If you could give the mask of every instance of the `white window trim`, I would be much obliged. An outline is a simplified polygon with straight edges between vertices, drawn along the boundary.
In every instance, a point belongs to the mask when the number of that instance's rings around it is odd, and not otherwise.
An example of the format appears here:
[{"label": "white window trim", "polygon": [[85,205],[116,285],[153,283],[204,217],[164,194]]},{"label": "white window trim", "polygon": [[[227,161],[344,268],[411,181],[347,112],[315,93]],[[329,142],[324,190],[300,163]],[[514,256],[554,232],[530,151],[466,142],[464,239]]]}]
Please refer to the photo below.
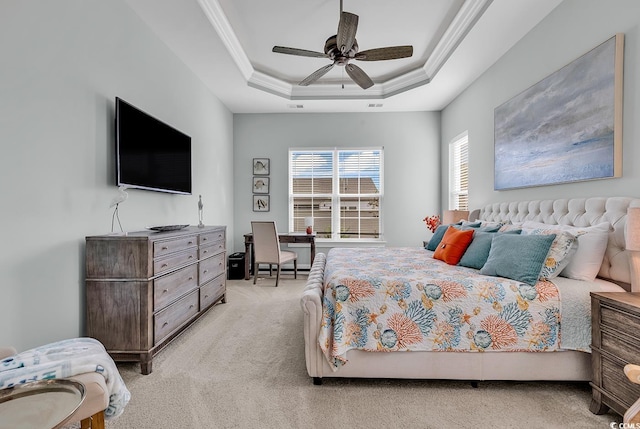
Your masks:
[{"label": "white window trim", "polygon": [[[346,245],[350,247],[373,246],[383,246],[387,243],[384,238],[383,206],[384,192],[384,146],[377,147],[307,147],[289,148],[288,156],[289,168],[288,176],[289,186],[288,209],[288,224],[289,230],[293,230],[294,219],[294,214],[292,200],[293,199],[291,185],[291,153],[298,151],[333,151],[336,158],[338,151],[380,151],[380,185],[379,194],[371,195],[380,199],[380,203],[378,209],[380,219],[379,226],[380,231],[378,239],[368,238],[352,239],[354,238],[335,238],[339,235],[340,225],[340,221],[339,216],[332,216],[332,238],[316,238],[316,247],[327,248],[342,245]],[[338,207],[338,194],[339,180],[333,180],[332,207]],[[334,158],[333,167],[334,173],[334,177],[337,177],[338,167],[337,159]],[[294,247],[298,246],[296,243],[289,246]],[[369,194],[359,194],[365,197]]]},{"label": "white window trim", "polygon": [[[468,131],[465,131],[452,139],[449,144],[449,181],[448,200],[449,210],[456,210],[461,209],[458,205],[458,200],[457,196],[464,193],[457,189],[459,187],[456,183],[458,179],[457,176],[457,169],[459,168],[455,163],[455,153],[458,146],[464,143],[467,143],[467,166],[468,164]],[[468,188],[466,194],[468,199]],[[468,207],[463,209],[469,210]]]}]

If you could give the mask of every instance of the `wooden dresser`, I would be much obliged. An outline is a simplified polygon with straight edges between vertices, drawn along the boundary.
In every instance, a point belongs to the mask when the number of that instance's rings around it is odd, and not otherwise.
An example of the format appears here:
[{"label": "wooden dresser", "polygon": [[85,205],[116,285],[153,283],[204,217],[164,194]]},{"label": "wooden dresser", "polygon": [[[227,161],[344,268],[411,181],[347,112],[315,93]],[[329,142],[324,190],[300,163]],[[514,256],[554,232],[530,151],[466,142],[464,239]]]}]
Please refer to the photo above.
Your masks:
[{"label": "wooden dresser", "polygon": [[115,361],[140,361],[142,374],[149,374],[152,370],[152,357],[217,302],[226,302],[226,226],[208,226],[201,228],[195,226],[176,231],[166,232],[143,231],[123,234],[114,234],[86,237],[86,334],[101,341]]},{"label": "wooden dresser", "polygon": [[592,400],[590,410],[596,414],[603,414],[610,408],[621,415],[640,397],[640,386],[629,381],[623,370],[624,366],[629,363],[640,364],[640,293],[608,292],[591,292],[592,312]]}]

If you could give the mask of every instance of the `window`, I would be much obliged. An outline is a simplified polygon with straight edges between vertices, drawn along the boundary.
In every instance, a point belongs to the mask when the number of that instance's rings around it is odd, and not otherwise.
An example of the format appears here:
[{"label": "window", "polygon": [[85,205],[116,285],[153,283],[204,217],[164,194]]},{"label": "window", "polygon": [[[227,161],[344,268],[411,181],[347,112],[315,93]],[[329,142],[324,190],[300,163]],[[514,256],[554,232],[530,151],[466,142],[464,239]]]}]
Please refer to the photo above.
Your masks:
[{"label": "window", "polygon": [[465,132],[453,139],[449,146],[449,171],[450,175],[449,182],[449,209],[454,210],[469,210],[468,197],[468,133]]},{"label": "window", "polygon": [[382,240],[381,224],[381,208],[383,177],[383,148],[372,149],[343,149],[289,150],[289,226],[292,231],[301,232],[305,230],[305,217],[313,217],[313,228],[319,239],[342,240]]}]

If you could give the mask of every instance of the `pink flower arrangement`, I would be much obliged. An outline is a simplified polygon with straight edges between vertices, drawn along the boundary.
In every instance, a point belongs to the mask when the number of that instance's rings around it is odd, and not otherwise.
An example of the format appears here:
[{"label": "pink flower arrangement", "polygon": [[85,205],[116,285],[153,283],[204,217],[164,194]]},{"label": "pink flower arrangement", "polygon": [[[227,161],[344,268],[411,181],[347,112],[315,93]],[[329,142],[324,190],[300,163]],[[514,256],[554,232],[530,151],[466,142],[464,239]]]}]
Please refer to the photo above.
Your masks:
[{"label": "pink flower arrangement", "polygon": [[439,215],[433,215],[431,216],[425,217],[423,220],[425,223],[428,229],[433,233],[441,223],[441,221]]}]

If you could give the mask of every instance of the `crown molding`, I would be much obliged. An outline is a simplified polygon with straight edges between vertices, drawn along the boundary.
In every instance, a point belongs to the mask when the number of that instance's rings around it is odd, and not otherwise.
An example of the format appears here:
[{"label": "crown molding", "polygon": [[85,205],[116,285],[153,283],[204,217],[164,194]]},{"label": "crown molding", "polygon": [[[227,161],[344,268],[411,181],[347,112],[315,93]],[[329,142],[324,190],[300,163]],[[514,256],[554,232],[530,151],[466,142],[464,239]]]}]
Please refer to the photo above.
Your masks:
[{"label": "crown molding", "polygon": [[355,84],[323,84],[304,87],[295,85],[265,73],[255,70],[251,63],[221,7],[218,0],[198,0],[198,3],[218,35],[249,86],[291,100],[362,99],[384,99],[429,83],[435,76],[494,0],[465,0],[455,17],[436,45],[432,53],[422,67],[392,78],[384,82],[378,83],[364,91]]}]

